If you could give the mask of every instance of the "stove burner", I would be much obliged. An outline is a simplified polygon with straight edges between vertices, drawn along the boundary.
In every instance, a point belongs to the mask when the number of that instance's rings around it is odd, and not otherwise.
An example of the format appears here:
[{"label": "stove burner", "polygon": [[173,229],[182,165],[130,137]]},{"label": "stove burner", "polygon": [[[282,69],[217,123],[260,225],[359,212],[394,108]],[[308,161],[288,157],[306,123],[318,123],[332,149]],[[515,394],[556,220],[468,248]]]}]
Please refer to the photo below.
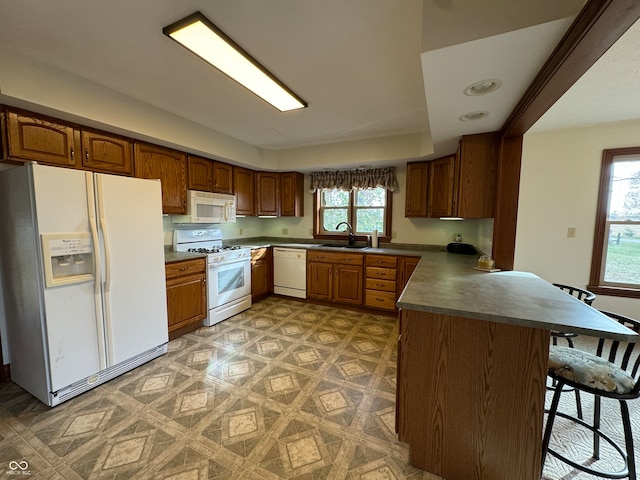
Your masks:
[{"label": "stove burner", "polygon": [[217,253],[221,250],[217,247],[213,247],[215,248],[191,248],[187,250],[188,252],[195,253]]},{"label": "stove burner", "polygon": [[204,247],[196,248],[190,248],[186,251],[193,253],[204,253],[208,254],[215,253],[219,253],[225,250],[238,250],[242,248],[241,246],[237,245],[229,245],[225,246],[216,246],[209,248],[202,248]]}]

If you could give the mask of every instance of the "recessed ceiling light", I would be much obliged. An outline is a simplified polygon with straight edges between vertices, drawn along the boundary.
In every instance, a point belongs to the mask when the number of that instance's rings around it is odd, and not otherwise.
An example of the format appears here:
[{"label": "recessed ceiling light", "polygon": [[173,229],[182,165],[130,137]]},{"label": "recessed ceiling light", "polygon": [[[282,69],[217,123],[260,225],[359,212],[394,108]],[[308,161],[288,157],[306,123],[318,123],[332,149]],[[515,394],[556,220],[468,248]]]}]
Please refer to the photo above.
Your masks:
[{"label": "recessed ceiling light", "polygon": [[475,112],[470,112],[459,117],[459,120],[464,121],[473,121],[481,119],[487,117],[490,113],[486,111],[473,111]]},{"label": "recessed ceiling light", "polygon": [[475,96],[487,94],[496,90],[502,85],[502,81],[495,79],[489,79],[476,82],[470,85],[464,89],[464,95]]},{"label": "recessed ceiling light", "polygon": [[189,50],[282,112],[308,107],[306,103],[209,20],[200,11],[195,13],[164,28],[163,33]]}]

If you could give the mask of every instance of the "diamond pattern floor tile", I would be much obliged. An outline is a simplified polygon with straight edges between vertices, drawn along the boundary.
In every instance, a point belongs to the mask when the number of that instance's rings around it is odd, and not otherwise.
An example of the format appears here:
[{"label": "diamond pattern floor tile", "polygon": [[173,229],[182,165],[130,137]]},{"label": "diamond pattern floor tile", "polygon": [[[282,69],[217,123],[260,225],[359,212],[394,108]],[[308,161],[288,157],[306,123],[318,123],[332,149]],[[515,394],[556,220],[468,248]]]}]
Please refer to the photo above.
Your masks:
[{"label": "diamond pattern floor tile", "polygon": [[[92,390],[51,410],[13,383],[0,384],[0,475],[27,464],[33,478],[68,480],[114,479],[160,480],[439,480],[434,476],[409,466],[407,445],[398,441],[395,432],[395,413],[397,320],[390,316],[380,316],[272,297],[255,304],[251,309],[214,326],[202,328],[169,342],[167,354]],[[546,464],[543,478],[587,480],[593,477],[575,473],[552,459]],[[560,429],[554,436],[554,442],[567,443],[578,453],[586,448],[583,434]],[[640,402],[630,402],[636,433],[640,432]],[[614,414],[604,422],[618,436]],[[592,404],[586,395],[582,405],[589,416]],[[561,408],[575,409],[570,394]],[[607,411],[617,411],[617,406],[604,404]]]}]

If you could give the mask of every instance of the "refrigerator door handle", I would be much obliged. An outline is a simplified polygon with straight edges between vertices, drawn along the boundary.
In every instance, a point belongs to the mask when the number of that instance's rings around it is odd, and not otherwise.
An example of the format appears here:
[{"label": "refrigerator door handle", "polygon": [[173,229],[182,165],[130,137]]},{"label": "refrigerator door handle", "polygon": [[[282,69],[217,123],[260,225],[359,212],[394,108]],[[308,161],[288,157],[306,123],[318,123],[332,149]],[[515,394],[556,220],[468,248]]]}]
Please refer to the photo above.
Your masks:
[{"label": "refrigerator door handle", "polygon": [[96,220],[96,208],[95,204],[93,174],[86,171],[86,181],[88,212],[88,216],[93,245],[94,271],[94,297],[97,339],[99,356],[99,364],[101,370],[106,368],[106,353],[103,320],[102,300],[100,284],[101,280],[101,269],[100,264],[101,260],[99,244],[99,238]]},{"label": "refrigerator door handle", "polygon": [[114,349],[113,334],[111,311],[111,262],[109,236],[104,210],[104,198],[101,177],[97,174],[97,186],[96,190],[97,194],[98,213],[105,255],[105,276],[103,296],[104,306],[104,322],[106,329],[106,345],[109,347],[107,351],[107,357],[108,365],[111,366],[114,364],[115,353]]}]

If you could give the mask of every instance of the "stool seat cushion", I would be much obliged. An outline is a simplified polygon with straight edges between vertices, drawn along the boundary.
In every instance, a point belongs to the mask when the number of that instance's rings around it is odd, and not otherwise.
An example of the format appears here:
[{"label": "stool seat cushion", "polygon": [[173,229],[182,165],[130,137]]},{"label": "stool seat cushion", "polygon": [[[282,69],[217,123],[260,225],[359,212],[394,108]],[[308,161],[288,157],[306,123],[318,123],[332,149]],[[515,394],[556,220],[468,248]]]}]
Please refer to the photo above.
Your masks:
[{"label": "stool seat cushion", "polygon": [[600,357],[578,349],[560,346],[550,346],[548,369],[550,373],[579,385],[607,392],[612,392],[624,394],[628,393],[633,389],[635,382],[632,376],[614,364]]}]

